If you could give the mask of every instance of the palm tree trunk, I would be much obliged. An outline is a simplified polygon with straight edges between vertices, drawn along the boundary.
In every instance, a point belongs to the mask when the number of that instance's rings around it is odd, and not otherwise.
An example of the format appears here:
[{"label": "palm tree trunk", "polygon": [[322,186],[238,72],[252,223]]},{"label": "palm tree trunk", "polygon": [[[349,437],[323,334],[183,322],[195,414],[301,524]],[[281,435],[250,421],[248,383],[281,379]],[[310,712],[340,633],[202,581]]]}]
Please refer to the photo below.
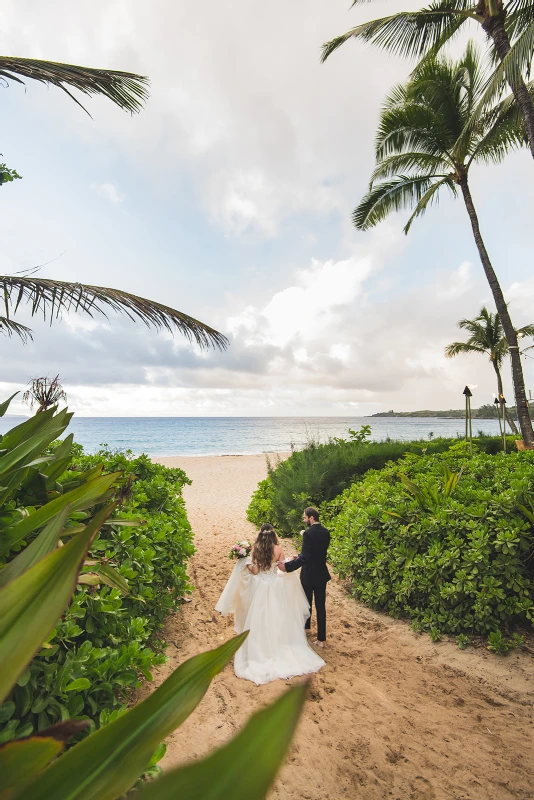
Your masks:
[{"label": "palm tree trunk", "polygon": [[[521,113],[524,119],[528,140],[532,156],[534,159],[534,106],[528,90],[523,80],[516,82],[512,82],[507,78],[509,84]],[[495,16],[487,16],[482,25],[487,34],[492,39],[498,57],[502,61],[511,48],[509,37],[505,27],[505,13],[502,9],[499,14]]]},{"label": "palm tree trunk", "polygon": [[[499,368],[496,362],[492,361],[497,378],[498,390],[498,395],[499,399],[504,396],[502,379]],[[513,433],[518,433],[517,427],[514,420],[511,417],[507,408],[505,406],[505,411],[506,419]]]},{"label": "palm tree trunk", "polygon": [[514,391],[518,420],[523,440],[527,446],[534,446],[534,433],[530,417],[521,362],[517,337],[501,288],[485,247],[480,231],[479,223],[468,184],[467,176],[463,174],[458,180],[463,196],[481,261],[500,317],[510,354]]}]

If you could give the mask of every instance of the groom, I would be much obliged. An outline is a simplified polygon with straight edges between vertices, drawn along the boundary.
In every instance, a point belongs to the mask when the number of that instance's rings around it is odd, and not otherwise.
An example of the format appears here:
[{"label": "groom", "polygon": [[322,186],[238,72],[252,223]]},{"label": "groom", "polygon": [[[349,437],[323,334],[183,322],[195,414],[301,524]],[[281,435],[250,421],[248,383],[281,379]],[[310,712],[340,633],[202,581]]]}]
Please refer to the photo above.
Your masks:
[{"label": "groom", "polygon": [[326,640],[326,584],[331,578],[326,563],[327,552],[330,541],[330,532],[320,524],[318,511],[311,507],[304,509],[303,519],[307,527],[302,533],[303,537],[302,550],[299,556],[295,556],[293,560],[288,562],[278,562],[278,566],[281,571],[290,572],[302,568],[301,577],[301,582],[310,606],[310,615],[304,628],[310,629],[312,600],[314,597],[317,619],[318,636],[315,644],[323,647]]}]

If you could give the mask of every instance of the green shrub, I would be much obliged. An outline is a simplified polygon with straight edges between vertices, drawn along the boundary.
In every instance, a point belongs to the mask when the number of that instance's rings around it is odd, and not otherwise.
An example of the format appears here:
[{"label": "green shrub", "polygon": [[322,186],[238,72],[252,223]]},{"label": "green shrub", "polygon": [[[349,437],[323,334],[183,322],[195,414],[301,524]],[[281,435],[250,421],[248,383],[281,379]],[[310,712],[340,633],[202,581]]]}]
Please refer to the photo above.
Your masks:
[{"label": "green shrub", "polygon": [[[96,585],[78,585],[70,605],[49,640],[17,684],[8,710],[0,708],[0,743],[47,727],[54,722],[71,718],[88,718],[96,728],[124,710],[129,691],[140,685],[140,676],[150,681],[152,668],[164,661],[158,636],[166,618],[176,608],[177,600],[190,590],[186,569],[187,561],[194,551],[191,532],[181,492],[188,479],[184,472],[152,463],[146,455],[134,459],[131,453],[115,453],[105,449],[87,457],[80,446],[73,445],[74,458],[68,469],[58,477],[57,486],[63,490],[77,481],[80,475],[104,465],[104,473],[124,473],[118,482],[128,488],[122,505],[102,529],[98,538],[91,546],[89,561],[82,571],[82,579],[96,580]],[[95,562],[111,565],[128,584],[128,595],[115,586],[103,583],[93,571]],[[78,513],[72,522],[83,522],[91,512]],[[23,498],[19,492],[10,505],[17,507]],[[133,518],[136,526],[123,524]],[[49,448],[53,454],[58,443]],[[8,510],[0,507],[0,515]]]},{"label": "green shrub", "polygon": [[[408,453],[421,454],[439,453],[458,443],[458,439],[438,439],[407,442],[395,441],[365,442],[368,426],[364,426],[360,432],[350,431],[351,440],[335,439],[326,444],[311,443],[304,449],[293,454],[286,460],[269,467],[269,477],[259,484],[247,511],[247,517],[255,526],[269,521],[283,534],[290,535],[297,532],[302,526],[302,511],[307,506],[319,506],[334,499],[353,483],[361,478],[367,471],[381,469],[389,462],[401,459]],[[502,447],[502,439],[485,437],[479,446],[486,452],[498,452]]]},{"label": "green shrub", "polygon": [[[241,797],[251,800],[264,798],[288,748],[302,709],[306,686],[295,686],[269,707],[256,713],[232,741],[200,760],[171,771],[154,784],[144,784],[142,778],[153,777],[165,749],[160,741],[170,735],[199,703],[212,680],[246,639],[246,632],[214,650],[195,656],[177,669],[143,701],[128,709],[104,710],[100,715],[101,727],[63,754],[66,743],[89,726],[88,717],[72,720],[101,693],[111,692],[102,681],[114,667],[113,658],[117,654],[127,680],[114,679],[121,686],[131,679],[125,673],[139,647],[95,649],[88,638],[62,661],[59,673],[54,658],[68,638],[77,639],[81,627],[68,620],[59,644],[59,628],[78,584],[94,588],[102,583],[127,595],[129,588],[123,576],[102,559],[87,559],[106,523],[114,530],[124,526],[124,518],[109,519],[129,495],[133,476],[118,472],[102,475],[102,465],[82,472],[72,469],[62,484],[58,481],[71,461],[72,437],[48,451],[49,445],[63,433],[72,415],[50,408],[0,437],[0,722],[6,723],[0,750],[1,795],[12,800],[118,800],[134,788],[139,798],[190,796],[192,786],[197,796],[223,797],[228,786],[238,787]],[[155,490],[147,493],[159,512],[169,507],[169,495],[160,480]],[[37,716],[38,735],[33,734],[34,722],[19,719],[29,712]],[[58,709],[61,720],[52,727],[44,727]],[[77,598],[70,607],[77,606],[79,619],[88,619]],[[146,460],[138,466],[140,472],[152,471]],[[0,417],[4,415],[11,399],[0,404]],[[42,666],[39,655],[52,660]],[[81,664],[86,674],[80,677]]]},{"label": "green shrub", "polygon": [[418,629],[429,631],[434,639],[441,633],[487,634],[534,619],[533,592],[534,452],[489,455],[477,452],[470,458],[461,444],[440,455],[409,456],[376,472],[370,472],[323,510],[330,519],[332,534],[331,558],[336,571],[349,581],[353,595],[368,605],[396,616],[408,616]]}]

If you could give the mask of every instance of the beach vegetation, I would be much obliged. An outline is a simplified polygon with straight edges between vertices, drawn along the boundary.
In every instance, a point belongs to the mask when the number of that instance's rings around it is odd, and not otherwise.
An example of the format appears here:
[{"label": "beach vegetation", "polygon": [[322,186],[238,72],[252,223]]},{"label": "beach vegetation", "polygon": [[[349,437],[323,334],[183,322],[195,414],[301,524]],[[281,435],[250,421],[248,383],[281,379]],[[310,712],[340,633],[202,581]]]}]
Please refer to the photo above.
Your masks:
[{"label": "beach vegetation", "polygon": [[372,175],[369,190],[353,212],[353,223],[359,230],[366,230],[376,225],[391,213],[408,207],[413,211],[404,229],[407,234],[413,222],[439,200],[442,190],[447,189],[454,197],[461,193],[469,219],[482,266],[492,293],[510,355],[516,405],[522,437],[526,444],[534,444],[534,433],[530,417],[518,340],[502,290],[483,239],[469,181],[470,168],[477,163],[500,163],[511,149],[524,147],[525,141],[523,120],[512,98],[506,97],[474,116],[488,80],[479,55],[473,44],[469,44],[463,56],[455,61],[428,57],[416,69],[407,83],[396,86],[387,97],[381,113],[376,141],[376,166]]},{"label": "beach vegetation", "polygon": [[[47,507],[69,508],[60,534],[55,530],[49,546],[75,538],[101,508],[100,498],[92,492],[88,508],[81,490],[101,482],[105,492],[115,491],[118,499],[91,545],[77,580],[77,588],[67,609],[47,634],[47,643],[32,661],[22,686],[17,686],[13,696],[18,712],[0,725],[0,743],[31,731],[38,731],[64,719],[83,718],[90,721],[90,727],[98,727],[125,709],[129,692],[140,685],[141,677],[150,681],[152,667],[164,661],[161,631],[165,620],[190,589],[186,568],[188,559],[195,552],[181,492],[184,485],[190,482],[184,472],[152,463],[146,456],[135,457],[130,453],[114,453],[104,450],[87,457],[79,446],[73,447],[72,436],[45,450],[26,476],[20,485],[15,485],[0,510],[5,528],[0,539],[1,560],[7,565],[0,572],[0,585],[7,581],[17,563],[39,541],[32,539],[36,528],[28,525],[34,516],[50,517]],[[69,421],[71,415],[50,410],[33,419],[58,422],[50,430],[47,440]],[[15,441],[24,436],[35,420],[27,420]],[[1,443],[12,443],[8,432]]]},{"label": "beach vegetation", "polygon": [[[307,506],[318,507],[333,500],[354,482],[361,480],[369,470],[380,470],[390,462],[398,461],[408,454],[427,454],[444,452],[459,440],[434,437],[430,440],[412,441],[391,441],[376,442],[368,441],[368,426],[364,426],[363,435],[352,435],[346,440],[337,437],[327,443],[309,442],[305,448],[292,454],[287,460],[269,464],[268,477],[260,482],[251,499],[247,512],[248,520],[257,526],[270,521],[281,534],[290,536],[297,533],[302,526],[302,510]],[[478,447],[485,452],[496,453],[502,449],[502,438],[484,436],[478,440]]]},{"label": "beach vegetation", "polygon": [[[490,455],[477,450],[469,457],[463,442],[442,453],[410,455],[377,471],[370,472],[329,504],[322,505],[322,515],[332,534],[331,557],[333,566],[347,584],[353,596],[375,609],[412,620],[415,629],[427,631],[435,641],[442,634],[470,637],[479,635],[487,637],[489,650],[504,652],[505,642],[516,647],[520,639],[510,635],[516,625],[530,625],[534,618],[532,599],[534,588],[534,454],[528,451]],[[468,644],[463,637],[458,644]]]},{"label": "beach vegetation", "polygon": [[[69,436],[57,444],[73,414],[52,407],[2,435],[0,461],[0,700],[0,767],[3,796],[12,800],[114,800],[135,787],[139,796],[152,799],[175,796],[224,798],[230,785],[235,796],[255,800],[264,797],[286,753],[304,702],[306,686],[292,687],[277,703],[255,714],[232,741],[201,760],[175,769],[153,783],[140,782],[140,776],[152,777],[166,748],[160,742],[185,720],[201,700],[214,676],[226,665],[247,634],[186,661],[143,701],[128,708],[129,689],[139,685],[139,675],[151,679],[149,668],[163,659],[153,642],[143,646],[187,587],[183,561],[192,553],[191,534],[180,493],[187,478],[181,470],[164,470],[143,457],[105,451],[85,457]],[[0,417],[8,408],[9,400],[0,406]]]}]

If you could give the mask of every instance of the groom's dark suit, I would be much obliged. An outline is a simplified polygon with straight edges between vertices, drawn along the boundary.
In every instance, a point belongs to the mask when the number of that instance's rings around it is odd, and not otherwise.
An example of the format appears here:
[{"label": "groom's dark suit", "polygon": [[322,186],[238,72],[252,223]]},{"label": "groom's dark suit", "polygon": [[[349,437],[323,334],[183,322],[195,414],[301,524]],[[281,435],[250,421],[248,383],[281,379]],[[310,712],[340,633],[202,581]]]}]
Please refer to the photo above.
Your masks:
[{"label": "groom's dark suit", "polygon": [[[304,531],[303,537],[302,550],[297,558],[285,564],[286,571],[291,572],[301,567],[301,582],[309,602],[311,615],[312,598],[314,598],[317,617],[318,634],[317,639],[321,641],[326,641],[326,584],[331,578],[326,563],[327,552],[330,541],[330,532],[319,523],[314,523]],[[308,618],[305,628],[310,629],[310,618]]]}]

